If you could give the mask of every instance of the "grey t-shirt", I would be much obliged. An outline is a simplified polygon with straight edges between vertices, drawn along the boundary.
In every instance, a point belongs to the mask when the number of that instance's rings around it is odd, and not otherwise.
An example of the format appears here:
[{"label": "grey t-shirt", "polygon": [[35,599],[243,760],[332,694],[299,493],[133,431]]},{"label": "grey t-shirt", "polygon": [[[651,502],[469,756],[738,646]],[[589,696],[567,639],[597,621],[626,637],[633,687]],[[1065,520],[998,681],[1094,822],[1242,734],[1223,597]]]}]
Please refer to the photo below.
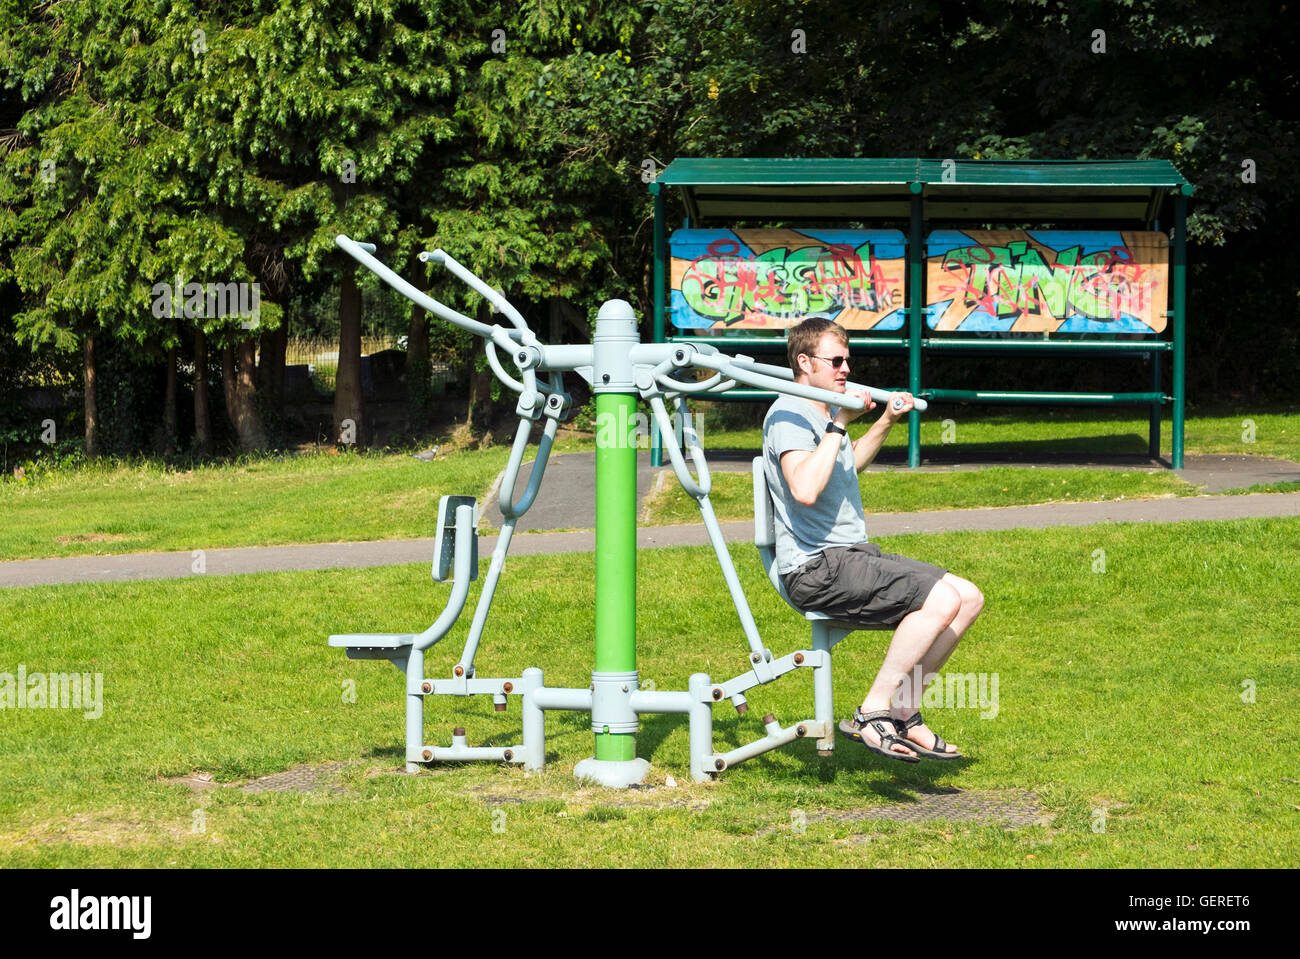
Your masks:
[{"label": "grey t-shirt", "polygon": [[[855,466],[853,447],[846,437],[842,437],[836,465],[822,493],[813,506],[804,506],[794,499],[780,465],[781,456],[791,450],[814,451],[824,435],[827,421],[809,401],[782,394],[772,405],[763,424],[765,473],[773,497],[778,572],[784,574],[797,568],[829,546],[848,546],[867,541],[865,520]],[[830,419],[838,408],[831,406]]]}]

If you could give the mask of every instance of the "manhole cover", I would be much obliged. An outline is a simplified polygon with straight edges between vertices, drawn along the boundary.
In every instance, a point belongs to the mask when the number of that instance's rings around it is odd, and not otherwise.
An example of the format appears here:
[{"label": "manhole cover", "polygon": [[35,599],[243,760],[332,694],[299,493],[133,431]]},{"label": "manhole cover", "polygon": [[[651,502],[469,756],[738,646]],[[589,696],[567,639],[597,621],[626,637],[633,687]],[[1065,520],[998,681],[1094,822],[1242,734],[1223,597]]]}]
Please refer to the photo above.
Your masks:
[{"label": "manhole cover", "polygon": [[337,793],[342,793],[348,791],[336,781],[339,774],[351,764],[341,761],[314,765],[306,764],[297,766],[283,772],[260,778],[241,786],[242,791],[253,793],[272,791],[309,791],[321,789]]},{"label": "manhole cover", "polygon": [[1045,824],[1049,817],[1032,791],[1022,790],[953,790],[917,792],[914,802],[893,803],[885,806],[826,815],[843,821],[879,819],[909,822],[940,820],[998,823],[1013,827]]},{"label": "manhole cover", "polygon": [[[920,822],[936,820],[1000,824],[1007,828],[1050,824],[1050,816],[1041,806],[1035,793],[1025,790],[951,790],[917,792],[911,801],[895,802],[856,810],[811,812],[806,814],[806,822],[830,821],[847,822],[886,820],[905,822]],[[759,831],[759,835],[775,831],[777,826]]]}]

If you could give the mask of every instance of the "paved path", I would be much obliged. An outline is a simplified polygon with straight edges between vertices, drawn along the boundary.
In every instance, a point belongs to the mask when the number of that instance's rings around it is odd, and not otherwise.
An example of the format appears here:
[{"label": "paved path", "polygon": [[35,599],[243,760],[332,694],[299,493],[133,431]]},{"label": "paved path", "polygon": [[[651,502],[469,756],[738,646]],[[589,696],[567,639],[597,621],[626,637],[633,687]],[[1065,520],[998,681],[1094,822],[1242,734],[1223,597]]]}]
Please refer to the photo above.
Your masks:
[{"label": "paved path", "polygon": [[[595,526],[594,452],[564,454],[551,458],[537,500],[517,525],[518,532],[563,529],[587,529]],[[1300,482],[1300,464],[1270,457],[1205,455],[1184,457],[1185,468],[1174,473],[1206,494],[1282,482]],[[945,461],[942,451],[928,455],[917,472],[971,471],[994,466],[1017,466],[1023,468],[1079,468],[1125,470],[1168,470],[1168,463],[1141,455],[1107,455],[1088,458],[1037,453],[1029,463],[1017,456],[990,457],[984,454],[978,461],[959,462]],[[661,468],[651,467],[648,452],[638,456],[637,493],[639,505],[662,478],[662,482],[676,482],[670,463]],[[750,472],[753,453],[728,452],[708,454],[712,472]],[[891,449],[881,453],[885,463],[868,468],[871,473],[905,468],[901,451]],[[486,525],[498,529],[504,521],[494,494],[482,510]],[[516,497],[525,489],[533,463],[523,465],[516,483]]]},{"label": "paved path", "polygon": [[[23,561],[0,563],[0,587],[220,575],[269,571],[364,567],[431,561],[433,539],[204,550],[201,560],[190,552],[137,554]],[[1057,503],[1028,506],[867,515],[868,529],[872,537],[917,533],[1088,525],[1107,522],[1166,522],[1300,516],[1300,493],[1189,497],[1093,503]],[[520,529],[594,526],[594,454],[580,453],[554,457],[536,502]],[[1189,457],[1182,478],[1207,488],[1246,488],[1260,483],[1300,481],[1300,464],[1260,457]],[[594,531],[581,529],[571,532],[534,532],[514,536],[511,555],[594,551]],[[703,525],[639,528],[638,546],[644,548],[707,544]],[[753,541],[752,521],[721,523],[728,542]],[[643,500],[660,474],[643,456],[638,473],[638,499]],[[750,469],[750,456],[731,456],[710,461],[714,471]],[[1080,463],[1077,458],[1069,465],[1102,468],[1136,468],[1128,462]],[[494,502],[483,510],[486,526],[499,526],[502,520]],[[978,469],[976,464],[931,464],[923,470]],[[480,555],[486,559],[496,544],[495,535],[480,540]],[[1160,466],[1144,457],[1137,457],[1145,466]],[[522,491],[528,476],[522,475],[517,486]],[[670,470],[664,481],[675,482]]]}]

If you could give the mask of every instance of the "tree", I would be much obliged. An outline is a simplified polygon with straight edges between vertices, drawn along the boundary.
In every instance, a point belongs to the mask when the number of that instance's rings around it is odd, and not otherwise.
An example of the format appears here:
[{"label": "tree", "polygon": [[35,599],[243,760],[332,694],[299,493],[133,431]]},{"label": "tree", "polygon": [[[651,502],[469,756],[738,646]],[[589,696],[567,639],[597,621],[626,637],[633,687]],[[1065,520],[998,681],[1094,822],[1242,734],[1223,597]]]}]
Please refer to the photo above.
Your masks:
[{"label": "tree", "polygon": [[3,11],[7,49],[0,47],[0,60],[12,66],[5,79],[29,103],[4,162],[13,188],[0,196],[10,213],[3,221],[4,238],[13,245],[13,270],[27,308],[18,315],[19,336],[30,342],[53,342],[63,349],[81,348],[85,359],[86,449],[96,453],[96,337],[112,336],[134,344],[134,349],[157,352],[178,345],[177,316],[184,316],[209,334],[232,335],[233,318],[214,314],[206,292],[191,293],[191,284],[207,289],[204,278],[245,280],[242,240],[215,217],[201,211],[202,194],[188,168],[190,143],[177,127],[187,104],[184,85],[173,82],[186,57],[197,55],[187,24],[175,10],[161,19],[147,3],[128,10],[102,2],[40,6],[21,12],[12,4]]}]

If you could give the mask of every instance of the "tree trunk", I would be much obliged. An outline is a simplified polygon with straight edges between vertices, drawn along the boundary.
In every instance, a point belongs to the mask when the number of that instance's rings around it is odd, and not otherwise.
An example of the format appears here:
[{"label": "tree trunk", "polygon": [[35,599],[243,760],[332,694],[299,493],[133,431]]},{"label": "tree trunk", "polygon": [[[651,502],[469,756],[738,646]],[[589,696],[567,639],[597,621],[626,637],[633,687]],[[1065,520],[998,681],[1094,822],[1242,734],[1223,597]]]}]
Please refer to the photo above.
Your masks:
[{"label": "tree trunk", "polygon": [[466,422],[471,433],[476,436],[482,436],[489,430],[492,416],[491,389],[493,374],[490,368],[481,371],[475,370],[470,377],[469,399]]},{"label": "tree trunk", "polygon": [[278,328],[261,334],[258,346],[260,357],[257,367],[257,391],[263,398],[263,402],[278,410],[282,403],[287,349],[287,329],[288,313],[286,309],[283,321]]},{"label": "tree trunk", "polygon": [[408,428],[427,425],[431,411],[432,393],[429,380],[429,341],[428,318],[421,309],[413,310],[408,329],[408,336],[405,377],[406,381],[408,416]]},{"label": "tree trunk", "polygon": [[93,458],[98,456],[97,425],[96,373],[93,336],[87,335],[83,344],[85,436],[85,450],[87,457]]},{"label": "tree trunk", "polygon": [[338,364],[335,385],[334,426],[336,443],[364,445],[363,401],[360,362],[361,295],[353,274],[349,273],[343,277],[340,293],[340,336]]},{"label": "tree trunk", "polygon": [[243,427],[240,431],[241,447],[251,450],[263,450],[269,447],[268,439],[260,414],[256,381],[257,341],[251,337],[242,341],[238,346],[239,365],[236,392],[236,400]]},{"label": "tree trunk", "polygon": [[[472,435],[482,436],[489,430],[492,416],[491,387],[494,375],[489,366],[481,370],[475,369],[470,376],[468,405],[466,423]],[[488,324],[492,323],[490,310],[486,302],[480,302],[476,317],[480,322]]]},{"label": "tree trunk", "polygon": [[267,439],[257,407],[255,377],[256,355],[256,340],[250,337],[239,342],[235,347],[227,346],[223,348],[223,386],[229,418],[236,431],[241,449],[247,451],[267,449]]},{"label": "tree trunk", "polygon": [[223,397],[228,419],[237,426],[235,390],[236,375],[234,351],[232,346],[226,345],[222,349],[222,377]]},{"label": "tree trunk", "polygon": [[201,456],[211,456],[214,450],[211,426],[207,373],[207,352],[205,335],[201,329],[196,329],[194,340],[194,362],[195,366],[194,381],[195,445]]},{"label": "tree trunk", "polygon": [[176,452],[178,428],[177,403],[177,352],[175,338],[177,334],[177,322],[173,320],[173,342],[168,346],[166,377],[166,388],[164,406],[164,444],[163,455],[169,457],[174,456]]}]

